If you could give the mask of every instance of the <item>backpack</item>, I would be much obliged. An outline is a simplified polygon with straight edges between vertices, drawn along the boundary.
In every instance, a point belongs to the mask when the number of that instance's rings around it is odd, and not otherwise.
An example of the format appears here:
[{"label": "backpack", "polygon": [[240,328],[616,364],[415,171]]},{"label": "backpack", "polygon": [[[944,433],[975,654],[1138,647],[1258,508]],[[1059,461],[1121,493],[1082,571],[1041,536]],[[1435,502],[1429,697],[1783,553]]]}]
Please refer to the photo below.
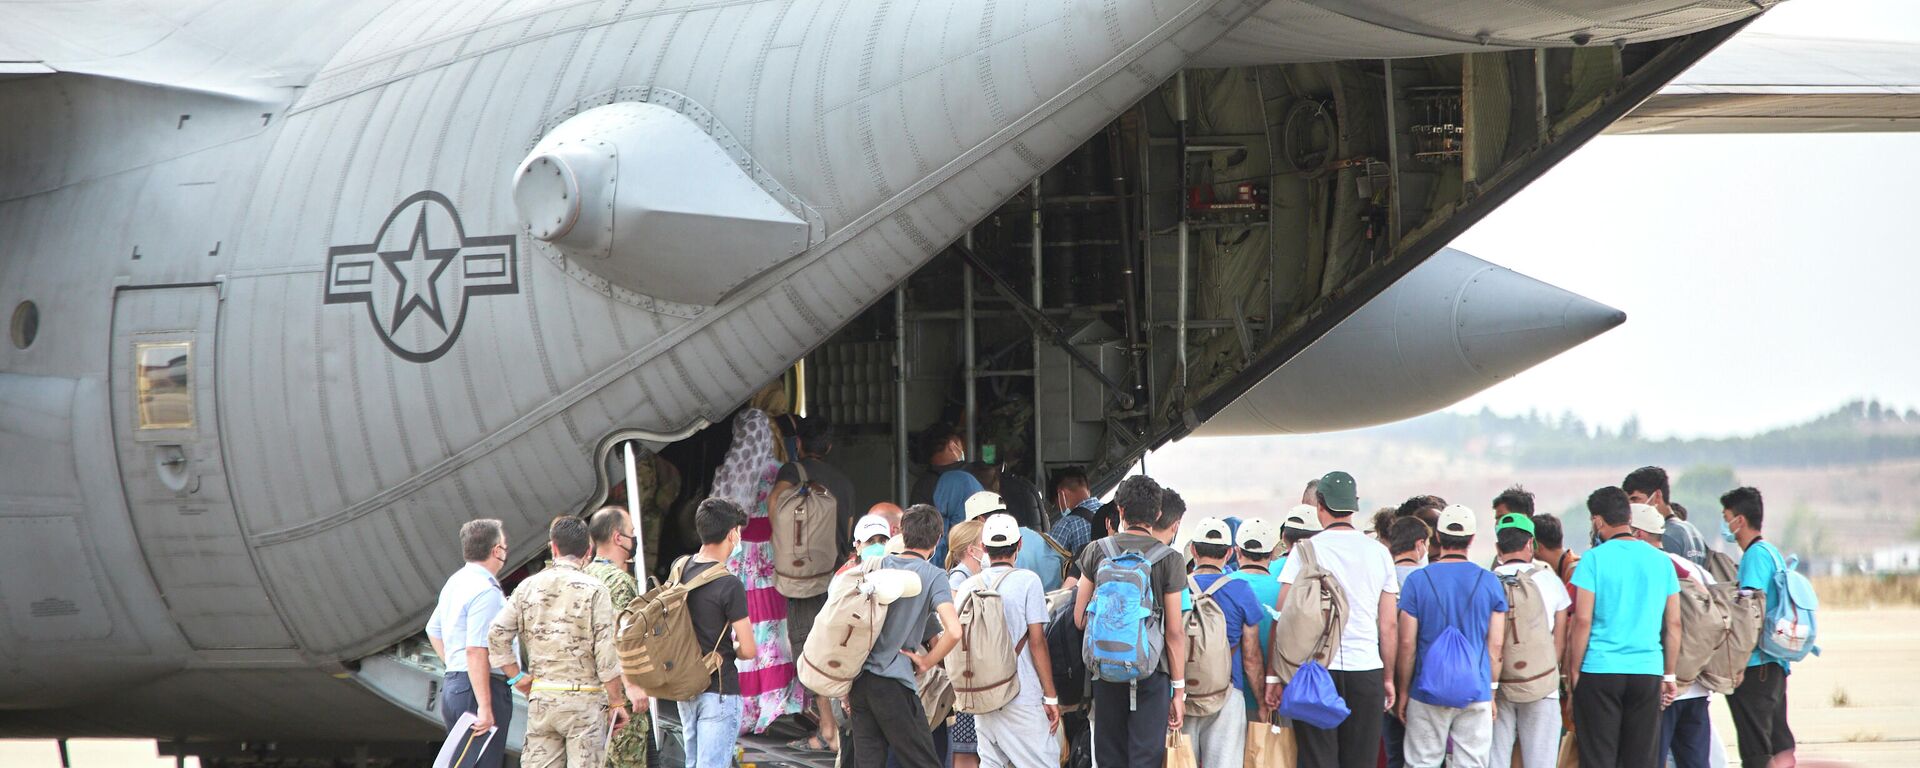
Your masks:
[{"label": "backpack", "polygon": [[880,568],[883,558],[874,558],[860,567],[842,574],[830,582],[826,603],[817,615],[813,631],[808,635],[796,666],[798,678],[804,686],[818,695],[830,698],[845,697],[863,668],[887,616],[888,606],[881,603],[867,583],[867,578]]},{"label": "backpack", "polygon": [[1295,671],[1309,661],[1319,661],[1322,668],[1331,663],[1349,615],[1346,595],[1337,580],[1319,565],[1309,539],[1295,545],[1289,556],[1301,558],[1296,578],[1286,593],[1280,616],[1274,623],[1275,668],[1283,683],[1290,683]]},{"label": "backpack", "polygon": [[1767,547],[1779,566],[1773,575],[1773,589],[1779,596],[1779,602],[1767,610],[1762,632],[1759,636],[1758,647],[1762,653],[1788,662],[1799,661],[1809,654],[1818,655],[1816,615],[1818,600],[1811,582],[1797,571],[1798,555],[1782,560],[1777,548]]},{"label": "backpack", "polygon": [[1096,679],[1112,683],[1133,683],[1154,673],[1159,665],[1165,642],[1161,596],[1155,592],[1152,580],[1152,566],[1174,553],[1172,549],[1157,543],[1146,552],[1120,552],[1111,537],[1098,541],[1105,558],[1094,578],[1094,591],[1090,602],[1082,652],[1089,672]]},{"label": "backpack", "polygon": [[1206,717],[1218,712],[1227,702],[1232,692],[1231,665],[1233,649],[1228,640],[1225,613],[1213,595],[1229,581],[1227,574],[1222,574],[1204,592],[1190,575],[1188,581],[1193,594],[1193,608],[1185,616],[1188,656],[1185,666],[1186,684],[1185,714],[1190,717]]},{"label": "backpack", "polygon": [[1736,581],[1714,584],[1709,590],[1715,602],[1723,605],[1726,622],[1722,637],[1698,674],[1697,681],[1714,693],[1730,694],[1741,682],[1765,620],[1765,594],[1757,590],[1740,588]]},{"label": "backpack", "polygon": [[[1476,655],[1485,651],[1475,647],[1457,627],[1448,624],[1428,647],[1423,656],[1418,659],[1418,670],[1412,682],[1411,694],[1416,701],[1439,707],[1463,708],[1476,701],[1480,684]],[[1430,577],[1423,579],[1434,598],[1435,609],[1439,608],[1438,593]],[[1423,571],[1408,578],[1427,575]]]},{"label": "backpack", "polygon": [[1334,729],[1352,713],[1332,681],[1330,673],[1319,661],[1311,659],[1298,667],[1292,682],[1285,686],[1278,712],[1282,716],[1325,730]]},{"label": "backpack", "polygon": [[770,508],[771,540],[774,563],[774,585],[779,593],[790,598],[811,598],[825,592],[839,563],[836,524],[838,517],[838,500],[825,486],[812,482],[801,460],[790,464],[798,471],[799,483],[785,494],[773,500]]},{"label": "backpack", "polygon": [[1512,703],[1538,702],[1558,689],[1558,653],[1549,624],[1543,595],[1533,577],[1541,568],[1527,564],[1513,574],[1498,576],[1504,588],[1509,609],[1506,614],[1501,667],[1498,676],[1501,697]]},{"label": "backpack", "polygon": [[1054,687],[1063,709],[1081,704],[1088,684],[1088,675],[1084,657],[1080,650],[1083,646],[1084,632],[1075,621],[1072,608],[1074,600],[1070,597],[1051,607],[1046,633]]},{"label": "backpack", "polygon": [[999,710],[1019,694],[1018,662],[1027,642],[1027,634],[1022,631],[1016,644],[1006,621],[1003,597],[999,591],[1001,584],[1016,571],[1010,568],[989,582],[979,575],[980,585],[960,599],[958,614],[961,631],[961,641],[945,658],[943,663],[953,686],[955,710],[966,714],[982,714]]},{"label": "backpack", "polygon": [[1738,565],[1736,561],[1724,552],[1711,548],[1707,550],[1705,567],[1716,583],[1738,583]]},{"label": "backpack", "polygon": [[630,602],[622,611],[617,624],[616,647],[626,681],[644,689],[657,698],[673,701],[688,701],[708,689],[711,677],[723,662],[716,649],[727,633],[724,628],[716,635],[714,648],[704,650],[697,641],[686,602],[691,591],[731,574],[723,564],[714,564],[688,582],[681,581],[684,570],[691,558],[683,555],[672,567],[668,580]]}]

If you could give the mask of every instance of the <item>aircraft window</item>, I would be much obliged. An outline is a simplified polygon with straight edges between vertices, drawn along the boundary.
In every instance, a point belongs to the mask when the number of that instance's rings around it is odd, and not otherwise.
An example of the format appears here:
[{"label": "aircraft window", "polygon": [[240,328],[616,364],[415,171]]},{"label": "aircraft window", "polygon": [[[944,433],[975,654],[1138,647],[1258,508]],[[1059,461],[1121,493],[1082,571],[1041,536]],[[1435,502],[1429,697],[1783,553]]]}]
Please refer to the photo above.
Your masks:
[{"label": "aircraft window", "polygon": [[188,429],[194,426],[191,380],[192,342],[170,342],[136,343],[135,351],[136,402],[140,429]]},{"label": "aircraft window", "polygon": [[26,349],[34,343],[37,333],[39,318],[37,307],[32,301],[22,301],[13,312],[11,323],[11,334],[14,345],[20,349]]}]

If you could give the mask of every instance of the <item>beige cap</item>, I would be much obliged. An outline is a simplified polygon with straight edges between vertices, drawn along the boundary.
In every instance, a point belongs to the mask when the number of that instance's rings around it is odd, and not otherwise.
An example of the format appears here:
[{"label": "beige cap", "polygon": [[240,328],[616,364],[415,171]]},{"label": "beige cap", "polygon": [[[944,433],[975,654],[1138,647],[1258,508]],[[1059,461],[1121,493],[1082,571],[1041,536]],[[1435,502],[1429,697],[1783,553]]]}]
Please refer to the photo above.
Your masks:
[{"label": "beige cap", "polygon": [[983,490],[968,497],[964,504],[964,520],[970,520],[996,512],[1006,512],[1006,505],[1000,494]]},{"label": "beige cap", "polygon": [[981,540],[985,546],[996,547],[1010,546],[1019,542],[1021,537],[1018,524],[1010,514],[994,513],[987,516],[983,523]]},{"label": "beige cap", "polygon": [[1475,514],[1471,509],[1463,505],[1454,504],[1446,507],[1440,512],[1437,521],[1437,531],[1442,534],[1454,536],[1472,536],[1476,534],[1477,528]]},{"label": "beige cap", "polygon": [[1318,508],[1313,505],[1301,504],[1292,508],[1287,515],[1281,528],[1307,532],[1316,532],[1323,529],[1318,516]]},{"label": "beige cap", "polygon": [[1630,523],[1633,528],[1655,535],[1663,535],[1665,527],[1665,519],[1656,507],[1644,504],[1632,504]]},{"label": "beige cap", "polygon": [[1238,530],[1237,543],[1238,548],[1247,552],[1259,554],[1272,552],[1280,540],[1279,525],[1274,521],[1262,519],[1254,519],[1243,522]]},{"label": "beige cap", "polygon": [[1190,541],[1193,543],[1231,546],[1233,542],[1233,536],[1230,528],[1224,520],[1216,517],[1206,517],[1199,520],[1194,527]]}]

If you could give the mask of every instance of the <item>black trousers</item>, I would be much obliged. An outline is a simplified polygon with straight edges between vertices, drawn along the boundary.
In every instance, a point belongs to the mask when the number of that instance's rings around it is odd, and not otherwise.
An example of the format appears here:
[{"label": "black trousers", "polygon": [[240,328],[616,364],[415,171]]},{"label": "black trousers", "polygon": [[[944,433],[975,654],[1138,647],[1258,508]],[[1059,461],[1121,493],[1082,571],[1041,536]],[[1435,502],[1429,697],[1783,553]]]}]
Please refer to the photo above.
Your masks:
[{"label": "black trousers", "polygon": [[888,755],[904,768],[941,768],[943,760],[936,751],[923,708],[916,692],[900,681],[863,671],[854,681],[848,697],[853,745],[861,765],[879,765],[879,756]]},{"label": "black trousers", "polygon": [[1170,678],[1166,672],[1157,672],[1135,683],[1134,708],[1129,710],[1129,684],[1092,681],[1092,722],[1095,762],[1102,768],[1162,768],[1165,762],[1166,744],[1171,696]]},{"label": "black trousers", "polygon": [[[511,690],[503,679],[497,676],[490,676],[490,702],[497,731],[477,762],[478,768],[499,768],[503,765],[506,736],[512,721],[514,711]],[[463,714],[477,711],[477,702],[468,673],[463,671],[446,673],[440,695],[440,712],[449,731]]]},{"label": "black trousers", "polygon": [[1737,736],[1740,759],[1743,768],[1765,768],[1773,755],[1796,748],[1796,741],[1787,720],[1787,673],[1778,664],[1765,663],[1747,668],[1742,682],[1727,698]]},{"label": "black trousers", "polygon": [[1320,729],[1296,720],[1294,724],[1298,768],[1373,768],[1377,766],[1382,746],[1382,729],[1385,691],[1383,670],[1362,671],[1330,671],[1337,692],[1351,711],[1349,715],[1336,729]]},{"label": "black trousers", "polygon": [[1573,694],[1573,712],[1577,727],[1575,731],[1580,764],[1584,768],[1652,768],[1660,763],[1657,753],[1661,728],[1661,677],[1657,675],[1582,673]]}]

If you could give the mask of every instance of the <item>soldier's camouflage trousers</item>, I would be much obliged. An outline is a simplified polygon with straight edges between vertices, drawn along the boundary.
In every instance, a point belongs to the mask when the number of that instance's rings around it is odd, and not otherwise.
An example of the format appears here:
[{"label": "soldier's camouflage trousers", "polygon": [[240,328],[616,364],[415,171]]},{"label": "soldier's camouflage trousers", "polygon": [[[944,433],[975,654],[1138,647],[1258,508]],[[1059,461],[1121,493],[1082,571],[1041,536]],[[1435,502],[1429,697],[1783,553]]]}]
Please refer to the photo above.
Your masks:
[{"label": "soldier's camouflage trousers", "polygon": [[536,692],[528,700],[528,726],[521,761],[522,768],[601,768],[605,763],[609,722],[609,709],[604,693],[596,691],[580,692]]}]

